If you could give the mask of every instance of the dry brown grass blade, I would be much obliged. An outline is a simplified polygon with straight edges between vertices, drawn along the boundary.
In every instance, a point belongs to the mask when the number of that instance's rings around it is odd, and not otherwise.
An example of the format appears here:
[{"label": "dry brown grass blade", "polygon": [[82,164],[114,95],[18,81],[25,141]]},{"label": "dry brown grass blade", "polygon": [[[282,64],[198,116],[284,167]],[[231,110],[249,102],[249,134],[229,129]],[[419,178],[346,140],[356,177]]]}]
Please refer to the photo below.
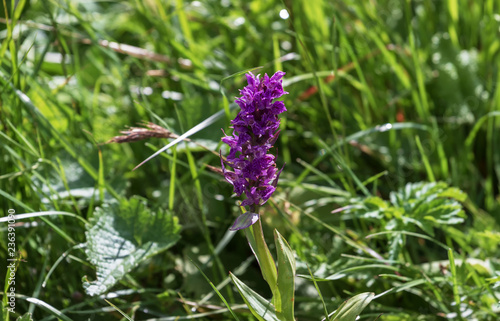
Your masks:
[{"label": "dry brown grass blade", "polygon": [[126,143],[140,141],[145,139],[154,138],[177,138],[177,135],[162,127],[153,123],[143,123],[143,127],[131,127],[125,130],[119,131],[122,135],[111,138],[106,144],[113,143]]},{"label": "dry brown grass blade", "polygon": [[[175,139],[180,136],[159,125],[149,122],[143,122],[141,125],[144,127],[130,127],[127,129],[119,132],[123,135],[116,136],[105,142],[105,144],[114,143],[126,143],[135,142],[151,138],[170,138]],[[199,143],[188,138],[186,138],[183,140],[191,142],[208,151],[215,155],[219,156],[219,154],[211,150],[205,146]],[[217,172],[217,171],[212,169],[213,171]]]},{"label": "dry brown grass blade", "polygon": [[[104,40],[95,40],[101,47],[108,48],[119,53],[135,57],[139,59],[155,61],[157,62],[172,63],[172,59],[170,57],[163,55],[138,47],[126,44]],[[18,21],[15,23],[25,25],[29,27],[51,32],[55,32],[55,28],[51,26],[31,21]],[[86,38],[77,33],[61,30],[57,30],[65,35],[78,39],[81,43],[90,45],[95,42],[92,39]],[[187,59],[179,59],[178,63],[185,68],[191,68],[192,66]],[[0,18],[0,23],[6,24],[10,23],[10,19]]]}]

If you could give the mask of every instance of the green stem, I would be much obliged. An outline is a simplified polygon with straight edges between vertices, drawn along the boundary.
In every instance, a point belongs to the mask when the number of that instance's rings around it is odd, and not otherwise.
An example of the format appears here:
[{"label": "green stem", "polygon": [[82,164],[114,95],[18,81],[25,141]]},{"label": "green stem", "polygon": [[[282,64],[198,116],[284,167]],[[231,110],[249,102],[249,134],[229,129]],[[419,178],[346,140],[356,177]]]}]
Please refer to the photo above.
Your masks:
[{"label": "green stem", "polygon": [[[279,292],[277,286],[277,270],[275,262],[269,250],[264,237],[261,223],[260,214],[257,222],[252,225],[253,242],[249,238],[250,244],[259,263],[262,274],[264,279],[268,284],[273,294],[273,303],[277,311],[281,311],[281,301]],[[253,211],[257,211],[258,214],[258,207],[250,209]]]}]

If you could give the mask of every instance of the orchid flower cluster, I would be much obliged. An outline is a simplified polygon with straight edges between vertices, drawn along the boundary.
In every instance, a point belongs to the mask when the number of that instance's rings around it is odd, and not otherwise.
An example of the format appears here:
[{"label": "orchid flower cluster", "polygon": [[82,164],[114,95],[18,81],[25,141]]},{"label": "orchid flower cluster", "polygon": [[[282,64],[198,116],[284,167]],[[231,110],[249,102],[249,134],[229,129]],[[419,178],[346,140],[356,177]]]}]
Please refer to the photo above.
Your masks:
[{"label": "orchid flower cluster", "polygon": [[[295,292],[296,263],[291,247],[279,232],[274,228],[274,237],[277,256],[275,261],[269,250],[263,232],[259,211],[261,206],[266,203],[275,190],[281,170],[277,170],[275,162],[276,157],[269,152],[278,138],[280,121],[278,116],[286,110],[284,102],[275,100],[288,93],[283,90],[282,79],[285,73],[278,70],[270,79],[266,73],[262,78],[251,73],[246,74],[248,85],[241,92],[236,102],[241,109],[231,124],[233,129],[232,136],[225,135],[221,140],[230,146],[230,152],[225,160],[221,157],[222,171],[227,181],[233,185],[235,193],[239,196],[245,193],[246,199],[240,204],[250,209],[238,217],[230,230],[244,229],[249,244],[259,264],[263,278],[267,283],[272,293],[271,301],[267,300],[251,289],[230,272],[230,277],[247,304],[252,314],[259,320],[295,321],[294,308]],[[327,319],[337,321],[353,321],[374,297],[374,293],[362,293],[351,298],[348,305],[345,301],[334,313],[329,315]],[[225,168],[230,166],[232,170]]]},{"label": "orchid flower cluster", "polygon": [[[275,162],[276,156],[268,153],[278,138],[280,121],[278,115],[287,110],[282,101],[273,101],[288,93],[283,90],[282,81],[285,72],[278,71],[271,78],[266,74],[261,78],[250,73],[246,74],[248,85],[240,91],[241,97],[236,98],[236,102],[241,109],[237,116],[230,122],[234,130],[232,136],[223,136],[222,141],[230,146],[230,151],[225,162],[221,156],[222,169],[226,180],[233,185],[235,193],[240,196],[244,193],[247,197],[240,205],[249,206],[250,211],[239,217],[231,228],[233,230],[243,229],[255,223],[259,219],[258,208],[268,200],[275,190],[281,170],[277,170]],[[226,169],[226,165],[232,167],[233,171]]]}]

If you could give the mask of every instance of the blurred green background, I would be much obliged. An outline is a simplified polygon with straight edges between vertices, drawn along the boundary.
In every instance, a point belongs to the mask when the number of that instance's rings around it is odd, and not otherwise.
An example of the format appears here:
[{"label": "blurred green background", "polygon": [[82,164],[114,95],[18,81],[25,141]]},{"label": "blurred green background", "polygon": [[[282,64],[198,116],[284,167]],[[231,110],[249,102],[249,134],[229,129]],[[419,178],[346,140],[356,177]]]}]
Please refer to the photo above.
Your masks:
[{"label": "blurred green background", "polygon": [[[296,302],[297,320],[319,320],[324,317],[321,296],[330,312],[352,294],[369,291],[379,295],[364,312],[362,320],[402,320],[497,320],[500,309],[499,221],[500,135],[500,3],[494,0],[472,1],[465,0],[223,1],[121,1],[3,0],[0,9],[0,208],[6,217],[8,209],[33,215],[16,223],[16,246],[24,259],[17,271],[16,313],[11,319],[30,311],[34,320],[121,320],[119,309],[135,320],[232,319],[196,265],[207,275],[243,319],[253,319],[227,277],[230,270],[265,297],[270,296],[243,234],[227,232],[239,212],[229,184],[206,166],[220,166],[221,128],[230,133],[229,122],[235,116],[234,99],[245,84],[244,71],[272,74],[283,69],[287,111],[282,117],[280,138],[276,145],[279,167],[286,163],[277,191],[263,211],[269,244],[275,227],[288,239],[297,256],[299,273]],[[96,280],[96,259],[91,249],[101,218],[127,212],[135,205],[141,208],[140,218],[165,213],[182,227],[176,244],[144,260],[102,295],[90,296],[81,279]],[[136,126],[146,120],[180,135],[201,123],[197,133],[132,172],[134,167],[170,141],[156,138],[126,144],[103,144],[129,126]],[[138,246],[151,229],[159,237],[164,233],[145,222],[133,238]],[[0,258],[7,257],[7,224],[1,224]],[[307,265],[319,280],[320,296],[310,278]],[[211,125],[203,121],[218,112],[219,118]],[[67,214],[41,216],[51,210]]]}]

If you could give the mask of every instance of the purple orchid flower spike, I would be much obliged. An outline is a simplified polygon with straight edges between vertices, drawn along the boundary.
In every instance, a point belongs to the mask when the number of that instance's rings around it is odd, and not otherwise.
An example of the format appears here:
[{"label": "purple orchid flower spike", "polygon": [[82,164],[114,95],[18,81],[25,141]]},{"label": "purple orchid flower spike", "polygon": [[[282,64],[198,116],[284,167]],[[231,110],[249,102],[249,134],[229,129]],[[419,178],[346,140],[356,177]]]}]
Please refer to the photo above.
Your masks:
[{"label": "purple orchid flower spike", "polygon": [[[228,136],[224,133],[222,141],[230,146],[230,151],[225,162],[221,157],[223,173],[227,181],[233,185],[235,193],[239,196],[245,192],[246,198],[241,205],[250,207],[250,211],[243,214],[239,217],[230,229],[237,230],[249,227],[259,220],[258,207],[266,203],[275,190],[279,175],[282,169],[278,172],[276,168],[275,156],[268,153],[278,138],[280,121],[278,115],[287,110],[283,102],[274,100],[288,93],[283,90],[282,81],[285,72],[278,71],[270,79],[266,73],[262,79],[259,75],[255,76],[251,73],[246,74],[248,85],[240,91],[241,96],[235,100],[241,109],[231,124],[234,131],[232,136]],[[232,167],[233,171],[228,170],[225,165]]]}]

